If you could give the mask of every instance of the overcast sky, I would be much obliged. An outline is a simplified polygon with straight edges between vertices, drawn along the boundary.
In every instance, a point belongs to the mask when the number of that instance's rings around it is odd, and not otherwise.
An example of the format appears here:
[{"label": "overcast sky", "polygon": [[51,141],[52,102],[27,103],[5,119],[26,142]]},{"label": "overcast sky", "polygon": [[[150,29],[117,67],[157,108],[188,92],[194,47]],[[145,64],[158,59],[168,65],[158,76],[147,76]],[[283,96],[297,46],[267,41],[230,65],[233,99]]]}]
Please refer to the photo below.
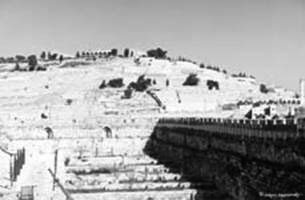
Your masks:
[{"label": "overcast sky", "polygon": [[5,56],[20,54],[38,53],[44,50],[58,49],[62,52],[73,53],[78,50],[87,50],[129,47],[146,50],[153,47],[161,47],[169,51],[170,56],[183,56],[209,64],[222,66],[231,72],[245,72],[254,75],[260,80],[298,90],[299,77],[305,77],[305,0],[168,0],[0,0],[0,55]]}]

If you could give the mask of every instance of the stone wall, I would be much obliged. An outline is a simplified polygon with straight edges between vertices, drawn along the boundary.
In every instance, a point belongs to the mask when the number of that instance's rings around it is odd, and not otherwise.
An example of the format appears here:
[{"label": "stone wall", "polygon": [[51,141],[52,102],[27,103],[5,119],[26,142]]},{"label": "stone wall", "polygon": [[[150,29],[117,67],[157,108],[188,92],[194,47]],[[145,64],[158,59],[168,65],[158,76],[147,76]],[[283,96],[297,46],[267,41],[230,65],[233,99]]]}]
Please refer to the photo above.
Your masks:
[{"label": "stone wall", "polygon": [[236,120],[188,118],[167,118],[165,119],[160,119],[155,128],[150,140],[146,146],[146,151],[156,158],[161,162],[166,163],[171,166],[174,170],[179,170],[187,179],[194,180],[212,179],[221,190],[229,194],[235,199],[260,199],[266,194],[302,194],[305,188],[305,147],[304,133],[302,130],[302,120],[279,120],[275,121],[269,120]]}]

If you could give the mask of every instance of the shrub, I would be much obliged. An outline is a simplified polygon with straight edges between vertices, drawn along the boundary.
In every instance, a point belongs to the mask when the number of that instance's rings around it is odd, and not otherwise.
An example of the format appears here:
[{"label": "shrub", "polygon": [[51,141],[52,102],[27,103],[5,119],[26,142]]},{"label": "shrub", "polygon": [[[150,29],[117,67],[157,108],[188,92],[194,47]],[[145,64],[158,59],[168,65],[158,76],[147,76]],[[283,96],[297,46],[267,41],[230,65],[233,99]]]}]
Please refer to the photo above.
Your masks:
[{"label": "shrub", "polygon": [[217,90],[219,90],[219,83],[216,81],[211,80],[207,80],[207,86],[209,90],[212,90],[214,88]]},{"label": "shrub", "polygon": [[115,88],[119,88],[124,86],[123,79],[121,78],[115,78],[117,79],[113,79],[108,82],[108,86],[111,87]]},{"label": "shrub", "polygon": [[202,62],[200,65],[200,68],[205,68],[205,66]]},{"label": "shrub", "polygon": [[198,85],[198,84],[200,80],[197,76],[197,74],[190,74],[186,79],[184,83],[182,84],[185,86],[194,86]]},{"label": "shrub", "polygon": [[147,56],[149,57],[153,57],[157,59],[165,59],[167,56],[166,57],[167,51],[162,50],[161,48],[156,48],[158,49],[152,49],[147,51]]}]

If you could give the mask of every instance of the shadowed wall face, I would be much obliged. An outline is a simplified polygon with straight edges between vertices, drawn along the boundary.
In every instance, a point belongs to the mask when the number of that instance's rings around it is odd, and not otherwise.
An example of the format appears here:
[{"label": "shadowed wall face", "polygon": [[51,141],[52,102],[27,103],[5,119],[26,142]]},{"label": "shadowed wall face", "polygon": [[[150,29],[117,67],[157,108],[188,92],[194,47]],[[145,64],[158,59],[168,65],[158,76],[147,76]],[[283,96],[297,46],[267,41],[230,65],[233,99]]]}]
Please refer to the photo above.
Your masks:
[{"label": "shadowed wall face", "polygon": [[[298,194],[303,195],[305,178],[304,171],[304,136],[303,131],[297,134],[296,125],[292,126],[287,126],[287,129],[278,129],[277,126],[269,125],[261,128],[243,125],[243,129],[236,124],[232,125],[217,123],[202,123],[196,124],[196,120],[191,119],[183,126],[183,122],[179,127],[178,119],[171,122],[164,120],[160,120],[155,129],[145,149],[148,154],[157,159],[159,162],[168,166],[174,171],[180,171],[184,178],[194,183],[207,181],[213,181],[219,190],[231,196],[235,199],[261,199],[264,194]],[[283,131],[290,132],[289,136],[283,138]],[[199,131],[199,124],[201,128]]]}]

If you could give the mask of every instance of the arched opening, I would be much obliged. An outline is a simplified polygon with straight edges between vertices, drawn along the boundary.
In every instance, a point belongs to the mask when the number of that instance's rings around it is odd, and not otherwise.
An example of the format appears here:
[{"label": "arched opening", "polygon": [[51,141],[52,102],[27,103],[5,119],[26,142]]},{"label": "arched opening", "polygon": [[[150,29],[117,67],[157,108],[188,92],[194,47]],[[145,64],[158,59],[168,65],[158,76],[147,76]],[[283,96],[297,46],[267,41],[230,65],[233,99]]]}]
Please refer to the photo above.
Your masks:
[{"label": "arched opening", "polygon": [[106,126],[103,128],[106,134],[106,138],[112,138],[112,131],[110,127]]},{"label": "arched opening", "polygon": [[45,130],[47,133],[47,138],[49,139],[53,139],[54,138],[54,134],[52,129],[50,127],[46,127]]}]

